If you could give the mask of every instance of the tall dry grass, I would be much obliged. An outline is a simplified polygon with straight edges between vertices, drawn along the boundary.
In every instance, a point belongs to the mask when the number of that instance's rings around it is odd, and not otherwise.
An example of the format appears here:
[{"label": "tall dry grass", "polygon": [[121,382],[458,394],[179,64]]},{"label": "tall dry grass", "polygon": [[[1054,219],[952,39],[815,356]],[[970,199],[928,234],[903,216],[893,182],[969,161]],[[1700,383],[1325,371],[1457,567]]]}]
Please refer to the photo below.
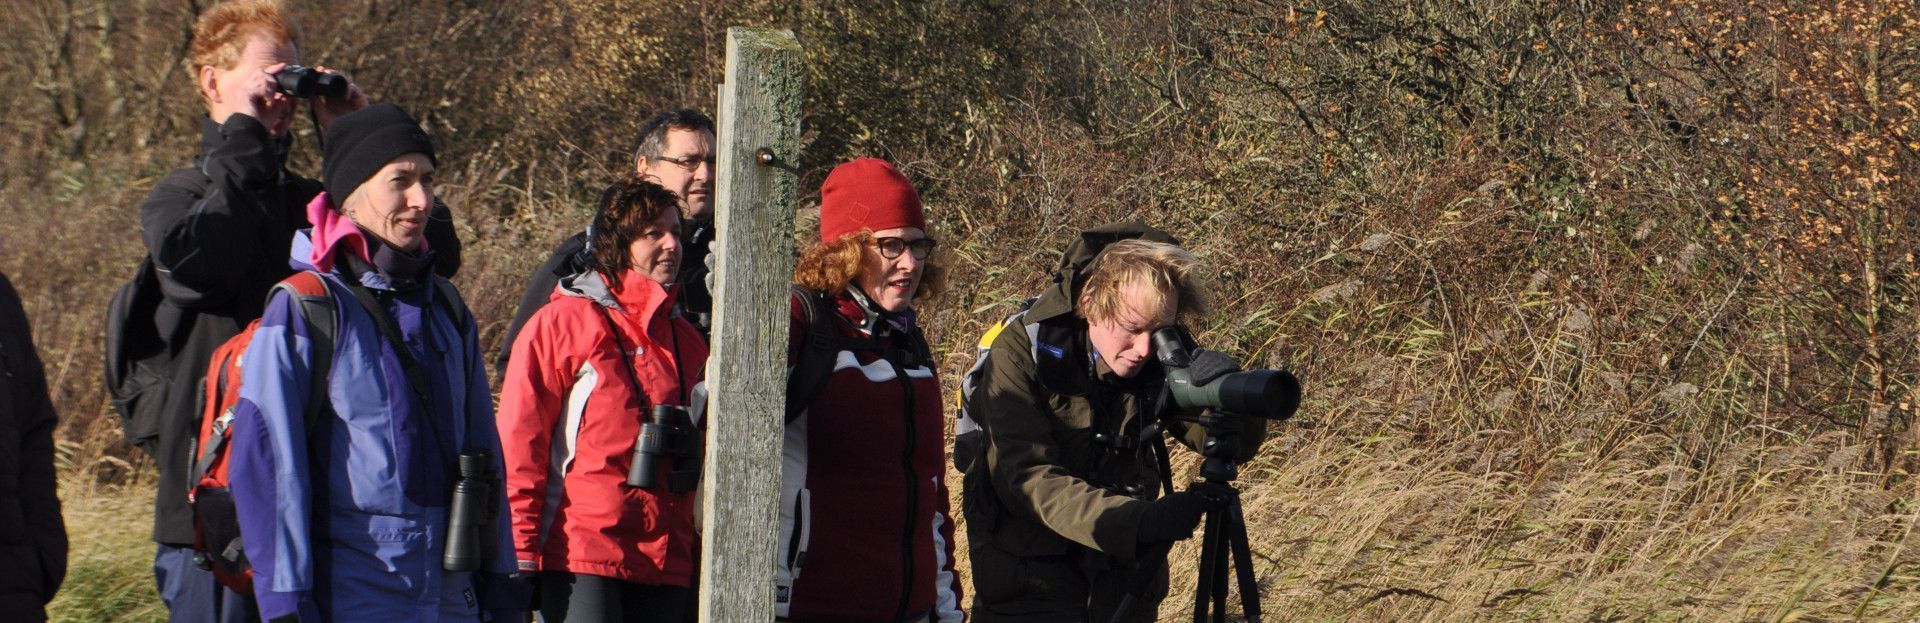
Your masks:
[{"label": "tall dry grass", "polygon": [[[922,189],[957,289],[922,312],[949,382],[971,363],[973,339],[1043,283],[1059,248],[1077,228],[1133,217],[1175,231],[1213,269],[1220,312],[1195,329],[1204,343],[1257,365],[1295,369],[1309,392],[1297,422],[1282,425],[1240,477],[1265,605],[1284,620],[1897,621],[1920,619],[1912,550],[1915,387],[1920,323],[1914,312],[1920,181],[1920,53],[1912,4],[1821,0],[1788,7],[1708,0],[1633,2],[1354,2],[1316,7],[1263,0],[1076,0],[1061,3],[927,2],[472,3],[411,0],[304,5],[307,61],[348,68],[373,95],[419,113],[442,146],[446,197],[470,252],[459,281],[490,345],[497,342],[525,274],[585,219],[587,201],[618,168],[645,113],[678,104],[710,108],[725,25],[792,26],[807,47],[805,188],[846,157],[875,154],[898,161]],[[28,0],[0,30],[0,95],[0,265],[24,295],[63,418],[63,488],[76,545],[74,578],[54,608],[64,620],[148,620],[145,459],[120,442],[98,383],[100,309],[141,253],[134,206],[159,177],[192,155],[197,105],[178,65],[194,3]],[[1176,548],[1167,621],[1185,616],[1197,551]],[[315,170],[311,146],[296,150],[294,170]]]}]

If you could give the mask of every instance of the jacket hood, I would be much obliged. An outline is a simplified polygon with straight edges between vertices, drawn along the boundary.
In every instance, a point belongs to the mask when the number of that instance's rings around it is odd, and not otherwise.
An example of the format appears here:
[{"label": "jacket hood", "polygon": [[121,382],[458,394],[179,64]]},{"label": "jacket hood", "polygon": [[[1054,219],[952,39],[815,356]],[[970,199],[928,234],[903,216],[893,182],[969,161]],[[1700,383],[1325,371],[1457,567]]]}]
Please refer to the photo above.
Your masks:
[{"label": "jacket hood", "polygon": [[307,239],[306,251],[302,253],[298,241],[292,251],[293,259],[297,262],[303,260],[309,268],[295,267],[302,270],[309,269],[325,272],[330,271],[336,258],[335,251],[344,248],[365,260],[371,257],[368,242],[355,224],[335,209],[329,192],[321,192],[310,201],[306,208],[308,220],[313,228],[303,231]]},{"label": "jacket hood", "polygon": [[604,275],[594,270],[589,269],[561,279],[550,300],[557,300],[562,297],[573,297],[584,298],[604,307],[629,313],[643,313],[650,317],[661,308],[670,306],[676,286],[664,286],[635,271],[628,271],[621,282],[621,290],[617,293],[612,291]]},{"label": "jacket hood", "polygon": [[1077,238],[1066,250],[1050,284],[1041,293],[1027,312],[1029,322],[1041,322],[1065,316],[1071,316],[1077,303],[1078,295],[1086,280],[1085,269],[1106,246],[1118,241],[1136,238],[1154,242],[1179,244],[1179,240],[1168,233],[1136,221],[1122,221],[1082,231]]},{"label": "jacket hood", "polygon": [[290,249],[289,262],[290,267],[297,271],[319,271],[310,260],[314,245],[311,236],[311,230],[303,229],[295,232]]}]

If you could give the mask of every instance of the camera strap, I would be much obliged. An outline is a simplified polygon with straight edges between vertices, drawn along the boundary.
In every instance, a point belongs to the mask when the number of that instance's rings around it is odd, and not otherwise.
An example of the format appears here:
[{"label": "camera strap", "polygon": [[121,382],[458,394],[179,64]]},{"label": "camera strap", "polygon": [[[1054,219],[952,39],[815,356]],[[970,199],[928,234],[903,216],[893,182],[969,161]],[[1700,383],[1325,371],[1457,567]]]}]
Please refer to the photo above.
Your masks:
[{"label": "camera strap", "polygon": [[[1156,433],[1149,442],[1153,447],[1158,463],[1156,470],[1159,476],[1158,483],[1164,493],[1169,494],[1174,492],[1170,463],[1170,452],[1163,436]],[[1149,496],[1149,499],[1156,499],[1159,495]]]},{"label": "camera strap", "polygon": [[[644,416],[651,406],[638,377],[620,330],[605,306],[594,301],[594,306],[605,323],[617,350],[616,356],[621,360],[632,392],[640,406],[644,427],[645,423]],[[688,467],[675,460],[678,468],[666,475],[667,488],[669,492],[682,493],[692,491],[697,488],[701,477],[699,461],[689,461],[693,466]],[[698,446],[702,438],[688,421],[689,427],[669,426],[668,436],[685,435],[691,447],[685,454],[675,453],[675,459],[693,459],[702,451]],[[684,399],[687,390],[682,382],[681,393]],[[678,360],[677,337],[676,332],[675,360]]]},{"label": "camera strap", "polygon": [[637,370],[633,365],[626,345],[616,324],[604,305],[594,301],[593,305],[603,319],[616,346],[616,357],[622,362],[631,389],[640,405],[642,414],[651,406],[647,397],[637,376]]}]

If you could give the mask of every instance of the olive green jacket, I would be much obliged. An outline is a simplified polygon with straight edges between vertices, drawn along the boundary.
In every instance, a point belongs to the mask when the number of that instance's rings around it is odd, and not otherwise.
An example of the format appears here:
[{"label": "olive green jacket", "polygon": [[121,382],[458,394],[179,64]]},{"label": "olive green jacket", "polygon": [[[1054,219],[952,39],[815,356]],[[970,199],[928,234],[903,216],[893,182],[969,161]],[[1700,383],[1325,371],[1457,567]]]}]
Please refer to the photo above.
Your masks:
[{"label": "olive green jacket", "polygon": [[[1015,556],[1057,555],[1084,547],[1107,555],[1118,565],[1135,558],[1138,523],[1150,500],[1160,496],[1162,467],[1153,446],[1141,438],[1143,428],[1155,422],[1153,409],[1161,391],[1163,374],[1158,363],[1150,362],[1134,379],[1119,378],[1091,354],[1084,321],[1067,313],[1037,323],[1031,328],[1012,323],[993,336],[982,375],[969,397],[967,410],[984,432],[979,448],[956,448],[956,453],[976,453],[955,460],[973,465],[964,478],[963,505],[973,536],[986,535],[991,544]],[[1251,458],[1265,435],[1265,420],[1247,418],[1238,457]],[[1200,426],[1175,421],[1167,429],[1189,447],[1202,448],[1206,431]],[[1047,306],[1044,295],[1027,317]],[[1040,339],[1036,349],[1030,330]]]}]

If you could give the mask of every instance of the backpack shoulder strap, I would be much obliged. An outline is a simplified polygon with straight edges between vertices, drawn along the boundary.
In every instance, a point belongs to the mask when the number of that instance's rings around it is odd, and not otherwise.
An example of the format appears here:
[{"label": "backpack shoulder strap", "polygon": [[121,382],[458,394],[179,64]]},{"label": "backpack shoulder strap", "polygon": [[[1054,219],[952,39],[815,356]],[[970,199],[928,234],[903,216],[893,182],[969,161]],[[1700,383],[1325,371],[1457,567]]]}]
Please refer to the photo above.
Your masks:
[{"label": "backpack shoulder strap", "polygon": [[991,326],[982,336],[976,345],[976,360],[962,376],[956,392],[956,404],[954,412],[959,421],[957,425],[956,433],[979,428],[969,411],[967,402],[985,371],[991,349],[1002,333],[1010,327],[1024,328],[1025,305],[1020,310]]},{"label": "backpack shoulder strap", "polygon": [[802,348],[788,377],[786,397],[785,422],[790,423],[797,419],[820,393],[831,375],[844,338],[834,320],[833,311],[825,294],[796,284],[791,290],[792,296],[802,299],[806,320],[805,337]]},{"label": "backpack shoulder strap", "polygon": [[321,418],[324,410],[331,407],[326,393],[338,329],[338,316],[334,301],[325,280],[315,271],[300,271],[276,285],[275,290],[285,289],[293,295],[300,315],[306,324],[311,348],[310,359],[312,377],[309,387],[309,399],[304,415],[307,430],[311,431]]},{"label": "backpack shoulder strap", "polygon": [[442,296],[449,307],[448,311],[456,321],[456,327],[463,333],[474,324],[470,311],[457,287],[445,277],[435,274],[433,278],[435,291]]}]

